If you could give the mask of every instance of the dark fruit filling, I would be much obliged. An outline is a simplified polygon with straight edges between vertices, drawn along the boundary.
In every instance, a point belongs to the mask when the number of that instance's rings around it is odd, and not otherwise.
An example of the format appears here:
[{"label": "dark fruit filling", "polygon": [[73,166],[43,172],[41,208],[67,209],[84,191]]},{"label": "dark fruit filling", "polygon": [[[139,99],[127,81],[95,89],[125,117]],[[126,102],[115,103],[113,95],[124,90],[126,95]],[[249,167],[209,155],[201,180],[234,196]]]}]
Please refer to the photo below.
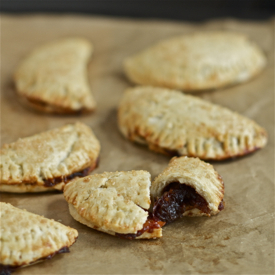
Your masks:
[{"label": "dark fruit filling", "polygon": [[33,98],[28,97],[27,100],[32,104],[37,105],[37,107],[43,107],[41,108],[47,107],[45,108],[49,107],[53,109],[54,110],[59,110],[57,111],[53,111],[56,113],[75,114],[82,114],[88,111],[84,108],[83,108],[76,110],[72,109],[68,107],[64,107],[52,104],[39,99]]},{"label": "dark fruit filling", "polygon": [[[4,265],[0,264],[0,275],[10,275],[12,271],[13,272],[15,271],[19,268],[23,266],[18,266]],[[68,247],[64,247],[59,250],[43,258],[39,259],[38,260],[31,263],[30,264],[34,263],[38,261],[51,259],[51,258],[57,254],[65,253],[69,253],[70,252]]]},{"label": "dark fruit filling", "polygon": [[144,233],[146,232],[151,233],[155,230],[153,229],[158,229],[164,226],[165,224],[165,222],[158,220],[154,220],[151,213],[149,213],[149,215],[145,223],[144,224],[142,229],[136,232],[138,233],[134,234],[122,234],[116,233],[115,235],[120,238],[125,239],[131,239],[129,240],[135,239],[135,238],[140,236]]},{"label": "dark fruit filling", "polygon": [[86,176],[98,166],[98,159],[97,159],[94,166],[90,167],[87,168],[81,171],[73,173],[73,174],[67,176],[63,176],[49,179],[45,179],[44,182],[44,186],[47,187],[52,187],[62,182],[66,183],[73,179],[77,177],[84,177]]},{"label": "dark fruit filling", "polygon": [[9,275],[17,269],[17,267],[15,267],[8,265],[4,265],[0,264],[0,274],[3,275]]},{"label": "dark fruit filling", "polygon": [[218,207],[219,212],[220,211],[224,209],[224,206],[223,201],[221,201]]},{"label": "dark fruit filling", "polygon": [[66,253],[70,253],[70,251],[68,247],[66,246],[62,248],[56,252],[53,253],[49,255],[42,259],[49,259],[53,258],[56,254]]},{"label": "dark fruit filling", "polygon": [[153,209],[153,218],[156,220],[160,220],[169,223],[181,217],[184,212],[193,208],[197,208],[203,212],[203,213],[210,214],[210,210],[207,205],[207,203],[204,198],[197,193],[194,188],[177,182],[173,182],[166,187],[163,194],[155,203]]},{"label": "dark fruit filling", "polygon": [[82,177],[87,176],[92,169],[90,167],[81,171],[71,174],[72,175],[58,177],[44,180],[44,186],[47,187],[52,187],[62,182],[66,183],[76,177]]}]

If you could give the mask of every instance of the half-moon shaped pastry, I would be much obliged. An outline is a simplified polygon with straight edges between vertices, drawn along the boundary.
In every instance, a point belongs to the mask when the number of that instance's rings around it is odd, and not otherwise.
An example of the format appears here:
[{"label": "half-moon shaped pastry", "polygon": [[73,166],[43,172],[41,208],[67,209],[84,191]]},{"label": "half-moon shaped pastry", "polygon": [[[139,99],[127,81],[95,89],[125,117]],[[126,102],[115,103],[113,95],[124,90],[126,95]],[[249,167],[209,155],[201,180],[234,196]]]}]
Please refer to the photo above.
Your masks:
[{"label": "half-moon shaped pastry", "polygon": [[142,86],[130,89],[125,93],[120,103],[118,113],[118,119],[119,127],[123,135],[129,139],[136,142],[148,145],[150,149],[159,152],[170,155],[175,155],[179,156],[184,155],[198,157],[202,159],[209,159],[218,160],[240,156],[247,154],[265,146],[267,139],[267,135],[265,130],[253,121],[223,107],[211,103],[194,96],[182,94],[181,92],[160,88]]},{"label": "half-moon shaped pastry", "polygon": [[266,63],[266,59],[262,51],[244,35],[235,33],[225,32],[200,32],[181,36],[163,41],[131,57],[127,58],[124,64],[126,74],[132,82],[139,84],[156,86],[182,90],[192,92],[208,89],[220,88],[232,84],[246,81],[261,72]]},{"label": "half-moon shaped pastry", "polygon": [[98,174],[90,175],[86,177],[77,179],[67,184],[64,189],[64,196],[69,204],[69,209],[70,213],[75,220],[97,230],[126,239],[157,238],[162,236],[162,231],[161,227],[165,223],[158,221],[154,221],[149,214],[148,210],[150,206],[150,192],[151,178],[149,173],[145,171],[131,171],[127,172],[106,172],[102,174]]},{"label": "half-moon shaped pastry", "polygon": [[89,41],[81,38],[68,38],[52,42],[38,48],[28,55],[17,68],[14,77],[16,88],[18,93],[27,104],[35,109],[43,112],[63,114],[89,112],[94,110],[96,105],[94,98],[91,92],[87,76],[87,65],[91,55],[93,47]]},{"label": "half-moon shaped pastry", "polygon": [[69,248],[76,240],[78,236],[78,232],[74,229],[57,222],[15,207],[7,203],[0,202],[0,217],[1,221],[0,240],[0,268],[1,274],[8,274],[18,268],[32,264],[43,260],[52,258],[56,254],[69,252]]},{"label": "half-moon shaped pastry", "polygon": [[168,167],[160,174],[156,178],[153,182],[151,188],[151,196],[155,199],[153,210],[153,218],[169,223],[182,216],[208,216],[218,214],[224,207],[223,201],[224,193],[224,185],[222,179],[218,173],[214,170],[213,166],[196,158],[181,157],[179,158],[173,157],[169,163]]},{"label": "half-moon shaped pastry", "polygon": [[65,183],[76,177],[87,176],[97,165],[98,157],[100,149],[100,144],[90,128],[82,123],[78,122],[74,124],[69,124],[62,127],[47,131],[33,136],[20,139],[13,143],[4,145],[1,149],[0,154],[0,191],[11,192],[37,192],[48,191],[57,189],[62,190]]}]

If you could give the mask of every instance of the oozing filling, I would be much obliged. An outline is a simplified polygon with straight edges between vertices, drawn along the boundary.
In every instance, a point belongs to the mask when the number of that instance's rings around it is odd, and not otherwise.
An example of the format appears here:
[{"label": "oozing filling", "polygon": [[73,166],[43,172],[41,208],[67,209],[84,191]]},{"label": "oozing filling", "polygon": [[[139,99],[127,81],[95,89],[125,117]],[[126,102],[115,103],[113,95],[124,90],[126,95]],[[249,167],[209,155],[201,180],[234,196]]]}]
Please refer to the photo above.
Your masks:
[{"label": "oozing filling", "polygon": [[155,220],[150,212],[149,215],[145,223],[144,224],[142,229],[136,232],[138,233],[134,234],[122,234],[116,233],[115,235],[120,238],[125,239],[135,239],[135,238],[140,236],[144,233],[146,232],[151,233],[156,229],[158,229],[164,226],[165,224],[165,222],[159,220]]},{"label": "oozing filling", "polygon": [[223,210],[224,208],[223,200],[222,200],[219,205],[218,208],[219,211]]},{"label": "oozing filling", "polygon": [[59,112],[71,114],[69,113],[80,114],[81,114],[86,112],[85,108],[78,109],[76,110],[72,109],[69,107],[65,107],[57,105],[55,105],[52,103],[45,102],[45,101],[34,98],[28,97],[27,100],[32,104],[39,106],[43,108],[47,108],[50,107],[53,111],[58,110]]},{"label": "oozing filling", "polygon": [[[9,275],[17,269],[25,265],[14,266],[10,265],[6,265],[0,264],[0,274],[3,275]],[[68,253],[70,252],[68,247],[64,247],[59,250],[43,258],[37,260],[33,262],[29,263],[30,264],[43,260],[51,259],[51,258],[57,254],[64,253]]]},{"label": "oozing filling", "polygon": [[47,187],[52,187],[62,182],[66,183],[75,178],[76,177],[84,177],[86,176],[98,166],[98,159],[97,159],[94,166],[89,167],[84,169],[84,170],[77,172],[76,172],[72,174],[67,176],[63,176],[49,179],[45,179],[44,182],[44,186]]},{"label": "oozing filling", "polygon": [[196,192],[194,188],[177,182],[173,182],[168,185],[164,190],[163,194],[155,203],[153,209],[153,216],[155,220],[160,220],[169,223],[173,221],[182,216],[185,211],[195,208],[197,208],[203,212],[203,213],[210,214],[210,210],[207,203],[205,199]]},{"label": "oozing filling", "polygon": [[0,264],[0,274],[3,275],[9,275],[17,269],[17,267],[12,266],[8,265],[4,265]]}]

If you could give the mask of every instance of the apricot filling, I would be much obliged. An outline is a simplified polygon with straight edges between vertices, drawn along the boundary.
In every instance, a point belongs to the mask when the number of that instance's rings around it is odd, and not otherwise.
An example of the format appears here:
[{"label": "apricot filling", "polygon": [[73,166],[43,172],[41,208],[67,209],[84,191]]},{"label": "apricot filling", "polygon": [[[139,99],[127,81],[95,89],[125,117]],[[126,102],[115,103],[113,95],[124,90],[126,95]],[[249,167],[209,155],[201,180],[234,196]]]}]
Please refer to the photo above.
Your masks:
[{"label": "apricot filling", "polygon": [[153,210],[153,218],[156,220],[160,220],[169,223],[181,217],[185,211],[195,208],[197,208],[204,213],[208,215],[210,214],[210,210],[207,203],[205,199],[196,192],[195,189],[187,185],[177,182],[173,182],[168,185],[164,190],[163,195],[154,203]]},{"label": "apricot filling", "polygon": [[137,231],[137,233],[135,234],[124,234],[116,233],[115,235],[120,238],[125,239],[129,239],[131,240],[136,238],[140,236],[144,233],[146,232],[151,233],[156,229],[158,229],[164,226],[165,224],[165,222],[159,220],[155,220],[150,212],[149,215],[141,230]]}]

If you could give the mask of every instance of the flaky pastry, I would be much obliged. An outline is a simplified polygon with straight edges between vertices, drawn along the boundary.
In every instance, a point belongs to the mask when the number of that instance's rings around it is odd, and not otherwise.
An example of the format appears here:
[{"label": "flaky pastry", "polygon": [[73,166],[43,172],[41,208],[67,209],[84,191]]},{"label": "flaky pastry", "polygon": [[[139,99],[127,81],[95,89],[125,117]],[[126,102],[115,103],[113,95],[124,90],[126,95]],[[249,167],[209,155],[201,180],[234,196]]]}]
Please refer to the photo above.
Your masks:
[{"label": "flaky pastry", "polygon": [[61,191],[65,183],[78,176],[85,176],[97,166],[98,157],[100,149],[100,144],[90,127],[82,123],[78,122],[74,124],[70,124],[29,137],[20,139],[13,143],[6,144],[1,148],[0,155],[0,191],[11,192],[39,192],[53,190],[57,189]]},{"label": "flaky pastry", "polygon": [[102,174],[96,174],[74,180],[66,185],[64,189],[64,196],[68,203],[70,212],[73,218],[82,223],[90,227],[109,234],[128,239],[151,238],[162,237],[162,231],[161,226],[164,224],[152,220],[149,216],[148,210],[150,206],[150,196],[149,191],[151,183],[149,173],[145,171],[129,171],[127,172],[106,172]]},{"label": "flaky pastry", "polygon": [[148,145],[150,149],[164,154],[181,156],[182,155],[197,157],[201,159],[209,159],[218,160],[240,156],[247,154],[265,146],[267,139],[267,134],[265,130],[253,121],[228,109],[206,101],[194,96],[184,94],[180,92],[166,89],[146,86],[141,86],[127,90],[120,103],[118,111],[118,122],[120,130],[125,137],[136,142]]},{"label": "flaky pastry", "polygon": [[236,33],[224,32],[199,32],[169,39],[161,42],[137,54],[126,59],[124,64],[126,75],[135,83],[145,85],[149,85],[194,92],[207,89],[213,89],[223,87],[232,84],[246,81],[262,71],[266,63],[266,58],[260,48],[248,39],[245,35]]},{"label": "flaky pastry", "polygon": [[69,248],[76,240],[78,236],[78,232],[74,229],[57,222],[15,207],[8,203],[0,202],[0,217],[1,221],[0,240],[0,266],[1,274],[7,274],[17,268],[31,264],[45,259],[49,259],[56,254],[69,252]]},{"label": "flaky pastry", "polygon": [[176,219],[183,216],[209,216],[217,214],[224,209],[224,204],[223,200],[224,194],[224,185],[221,177],[214,169],[212,165],[204,162],[197,158],[179,157],[180,158],[175,157],[170,160],[168,167],[160,174],[154,180],[151,187],[151,195],[154,199],[153,215],[161,220],[165,222],[171,222]]},{"label": "flaky pastry", "polygon": [[92,52],[93,48],[90,42],[81,38],[65,38],[49,43],[36,49],[25,58],[18,67],[14,75],[15,84],[18,93],[27,104],[35,109],[43,112],[64,114],[71,113],[89,112],[94,110],[96,105],[95,101],[90,89],[87,74],[87,65]]}]

